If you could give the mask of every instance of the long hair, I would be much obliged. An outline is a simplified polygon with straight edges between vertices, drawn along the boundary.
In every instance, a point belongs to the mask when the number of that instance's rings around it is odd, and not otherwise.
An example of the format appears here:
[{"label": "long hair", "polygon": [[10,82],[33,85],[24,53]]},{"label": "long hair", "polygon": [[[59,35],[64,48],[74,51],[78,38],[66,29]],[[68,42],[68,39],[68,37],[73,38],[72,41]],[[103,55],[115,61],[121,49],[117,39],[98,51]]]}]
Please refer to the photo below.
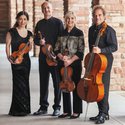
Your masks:
[{"label": "long hair", "polygon": [[[20,16],[24,15],[28,18],[26,19],[29,20],[29,16],[27,12],[23,11],[21,11],[17,14],[16,19],[19,19]],[[15,28],[19,26],[18,22],[16,22],[13,27]],[[28,25],[24,26],[27,27],[27,26]]]}]

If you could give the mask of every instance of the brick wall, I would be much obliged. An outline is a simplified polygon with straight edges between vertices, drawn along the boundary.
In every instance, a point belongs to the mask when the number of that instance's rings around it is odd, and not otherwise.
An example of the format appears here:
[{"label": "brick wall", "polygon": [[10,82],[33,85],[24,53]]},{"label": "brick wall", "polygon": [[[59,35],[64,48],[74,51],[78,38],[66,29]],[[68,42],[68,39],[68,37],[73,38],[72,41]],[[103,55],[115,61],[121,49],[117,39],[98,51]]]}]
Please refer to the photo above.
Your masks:
[{"label": "brick wall", "polygon": [[118,51],[114,53],[113,52],[114,57],[113,68],[112,66],[111,75],[111,81],[110,90],[125,90],[125,30],[124,26],[125,22],[125,0],[115,0],[115,3],[114,0],[100,0],[99,3],[100,4],[105,8],[107,12],[107,16],[106,21],[109,25],[115,29],[117,37],[118,43]]},{"label": "brick wall", "polygon": [[8,0],[0,0],[0,41],[1,43],[5,43],[5,35],[9,28],[9,19],[8,14],[9,16],[9,11],[8,6],[9,8],[9,4]]},{"label": "brick wall", "polygon": [[[116,30],[117,37],[118,41],[118,46],[119,48],[117,52],[113,53],[114,57],[113,68],[112,66],[111,75],[111,81],[110,90],[125,90],[125,51],[124,53],[125,47],[125,43],[124,38],[125,40],[125,30],[124,26],[125,18],[125,0],[115,0],[91,0],[92,4],[92,7],[97,4],[101,4],[106,10],[107,11],[107,15],[106,22],[112,27]],[[43,18],[43,15],[41,11],[41,4],[45,1],[43,0],[0,0],[0,15],[1,13],[0,22],[0,42],[5,42],[5,34],[7,33],[8,29],[12,27],[14,25],[15,21],[16,14],[20,11],[24,10],[28,12],[30,19],[28,25],[28,29],[32,31],[33,33],[35,25],[38,21],[39,20]],[[53,16],[54,16],[64,21],[63,18],[67,10],[71,10],[76,12],[77,18],[77,27],[83,30],[85,39],[85,56],[88,52],[88,32],[90,19],[89,15],[90,15],[90,6],[89,0],[47,0],[52,3],[53,7]],[[39,52],[39,48],[38,46],[34,46],[34,56],[37,56]],[[83,67],[83,75],[85,69]]]}]

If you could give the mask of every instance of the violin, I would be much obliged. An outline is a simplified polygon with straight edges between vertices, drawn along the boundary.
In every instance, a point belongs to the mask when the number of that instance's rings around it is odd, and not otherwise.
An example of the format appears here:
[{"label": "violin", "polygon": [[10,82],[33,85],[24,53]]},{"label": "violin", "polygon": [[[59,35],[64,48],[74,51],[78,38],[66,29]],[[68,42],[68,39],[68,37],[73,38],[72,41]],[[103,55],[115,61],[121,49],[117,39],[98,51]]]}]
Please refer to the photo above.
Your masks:
[{"label": "violin", "polygon": [[[73,71],[74,70],[70,67],[65,67],[61,68],[62,82],[61,80],[60,88],[63,92],[68,93],[74,90],[75,89],[75,85],[71,78]],[[67,57],[68,53],[68,49],[65,49],[65,54]]]},{"label": "violin", "polygon": [[29,43],[29,40],[26,44],[24,43],[20,44],[18,51],[12,53],[10,57],[9,57],[13,62],[17,64],[21,64],[24,58],[23,57],[24,54],[28,52],[29,52],[29,45],[28,47]]},{"label": "violin", "polygon": [[[84,77],[82,78],[81,79],[78,84],[77,89],[78,96],[83,100],[85,100],[87,102],[92,102],[97,101],[97,102],[102,100],[104,96],[104,86],[102,82],[102,76],[105,71],[105,70],[107,66],[107,61],[106,57],[102,54],[98,54],[91,52],[93,53],[88,53],[85,58],[84,65],[85,69],[86,69]],[[104,31],[106,30],[107,26],[107,25],[104,21],[102,24],[102,28],[100,30],[96,39],[95,46],[96,47],[97,47],[99,42],[100,36],[102,36]]]},{"label": "violin", "polygon": [[[55,52],[54,54],[53,49],[51,45],[49,44],[44,44],[44,46],[42,48],[43,53],[45,54],[47,58],[46,57],[46,61],[49,66],[53,66],[57,65],[57,62]],[[42,39],[42,35],[40,31],[38,31],[38,36],[39,34],[40,39]]]}]

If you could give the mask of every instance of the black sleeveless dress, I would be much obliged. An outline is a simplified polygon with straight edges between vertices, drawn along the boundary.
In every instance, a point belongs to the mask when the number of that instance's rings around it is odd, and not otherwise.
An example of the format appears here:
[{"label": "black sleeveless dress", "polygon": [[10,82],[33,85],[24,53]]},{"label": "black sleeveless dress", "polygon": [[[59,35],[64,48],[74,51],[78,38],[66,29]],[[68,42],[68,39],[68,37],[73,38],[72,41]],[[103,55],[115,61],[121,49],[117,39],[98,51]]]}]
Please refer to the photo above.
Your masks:
[{"label": "black sleeveless dress", "polygon": [[[30,109],[30,95],[29,82],[30,66],[30,62],[29,53],[25,53],[27,54],[24,54],[23,58],[24,58],[21,64],[11,64],[12,72],[13,87],[12,100],[10,111],[9,110],[9,115],[17,116],[20,115],[26,115],[30,113],[31,112]],[[33,34],[29,31],[28,30],[28,34],[26,38],[21,37],[18,33],[18,32],[16,28],[11,28],[9,31],[9,32],[11,35],[12,40],[11,41],[11,46],[12,54],[14,51],[18,51],[20,44],[25,43],[27,43],[30,35],[31,37],[32,35]]]}]

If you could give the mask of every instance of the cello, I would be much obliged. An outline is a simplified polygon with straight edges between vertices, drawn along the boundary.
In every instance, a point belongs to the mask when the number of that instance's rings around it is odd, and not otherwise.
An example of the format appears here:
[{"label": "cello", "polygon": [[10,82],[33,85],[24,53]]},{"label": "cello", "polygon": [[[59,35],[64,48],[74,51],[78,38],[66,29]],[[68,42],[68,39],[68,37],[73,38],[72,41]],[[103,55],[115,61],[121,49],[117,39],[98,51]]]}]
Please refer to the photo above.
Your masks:
[{"label": "cello", "polygon": [[[61,80],[60,88],[62,91],[63,92],[68,93],[74,90],[75,89],[75,85],[71,78],[73,71],[73,69],[72,68],[68,66],[69,67],[65,67],[61,68],[62,82]],[[65,49],[65,55],[68,56],[68,49]]]},{"label": "cello", "polygon": [[[42,48],[43,53],[45,54],[47,58],[46,57],[46,61],[49,66],[53,66],[57,65],[57,62],[55,52],[54,54],[53,49],[51,45],[49,44],[44,44],[44,46]],[[39,34],[40,39],[42,39],[42,35],[40,31],[38,31],[38,36]]]},{"label": "cello", "polygon": [[[104,86],[102,82],[102,76],[105,71],[105,70],[107,66],[107,61],[106,57],[102,54],[98,54],[91,52],[93,53],[88,53],[85,58],[84,65],[85,69],[86,69],[84,77],[82,78],[81,79],[78,84],[77,89],[78,96],[83,100],[85,100],[88,104],[88,102],[92,102],[97,101],[97,102],[102,100],[104,96]],[[106,30],[107,26],[107,25],[104,21],[102,24],[102,27],[99,32],[95,42],[95,47],[97,47],[99,42],[100,36],[102,36],[104,31]]]}]

